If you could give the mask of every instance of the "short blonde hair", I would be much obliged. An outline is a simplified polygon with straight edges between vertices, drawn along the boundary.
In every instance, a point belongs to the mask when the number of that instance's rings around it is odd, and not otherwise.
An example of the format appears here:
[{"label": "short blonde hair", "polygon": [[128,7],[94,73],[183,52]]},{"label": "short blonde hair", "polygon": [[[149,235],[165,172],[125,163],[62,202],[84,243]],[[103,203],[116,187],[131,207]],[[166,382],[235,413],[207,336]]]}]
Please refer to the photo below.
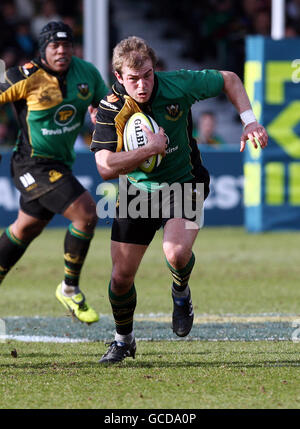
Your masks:
[{"label": "short blonde hair", "polygon": [[139,69],[143,65],[146,60],[151,59],[154,69],[157,62],[157,58],[155,53],[153,49],[141,38],[135,36],[131,36],[119,42],[115,47],[113,51],[112,63],[113,71],[115,71],[122,75],[122,68],[125,62],[128,67],[135,69]]}]

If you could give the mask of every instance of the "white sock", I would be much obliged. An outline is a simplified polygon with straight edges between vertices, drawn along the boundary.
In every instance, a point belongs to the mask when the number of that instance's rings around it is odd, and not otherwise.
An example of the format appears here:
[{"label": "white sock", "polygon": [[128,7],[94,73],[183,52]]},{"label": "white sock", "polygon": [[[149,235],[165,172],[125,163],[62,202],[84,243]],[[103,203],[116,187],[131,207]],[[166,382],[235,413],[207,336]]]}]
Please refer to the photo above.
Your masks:
[{"label": "white sock", "polygon": [[116,342],[120,342],[128,344],[131,344],[133,342],[134,338],[134,332],[132,331],[131,333],[126,335],[122,335],[117,333],[115,335],[115,340]]},{"label": "white sock", "polygon": [[65,296],[70,297],[79,293],[80,293],[80,291],[79,286],[74,286],[66,285],[64,281],[63,281],[61,285],[62,294]]}]

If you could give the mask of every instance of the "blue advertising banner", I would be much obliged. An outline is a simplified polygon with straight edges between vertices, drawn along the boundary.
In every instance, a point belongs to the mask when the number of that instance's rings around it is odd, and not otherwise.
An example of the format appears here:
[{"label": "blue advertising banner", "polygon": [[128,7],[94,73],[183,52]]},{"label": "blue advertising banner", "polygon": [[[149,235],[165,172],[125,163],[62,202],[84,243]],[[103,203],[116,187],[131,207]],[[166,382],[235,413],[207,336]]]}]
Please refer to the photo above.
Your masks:
[{"label": "blue advertising banner", "polygon": [[239,151],[239,144],[236,148],[220,149],[210,150],[201,148],[201,155],[205,166],[208,170],[211,178],[210,189],[210,193],[204,205],[205,209],[204,220],[204,226],[215,226],[219,225],[234,226],[243,225],[244,221],[243,188],[244,184],[243,169],[243,156]]},{"label": "blue advertising banner", "polygon": [[[202,158],[211,175],[211,192],[205,203],[205,217],[204,222],[205,226],[224,225],[242,225],[244,221],[243,206],[243,169],[242,156],[238,149],[219,150],[209,150],[201,149]],[[19,204],[19,193],[15,188],[10,177],[10,153],[6,153],[2,155],[2,161],[0,165],[0,227],[4,228],[13,222],[17,215]],[[91,194],[99,207],[101,203],[101,198],[104,196],[105,186],[108,182],[103,182],[97,171],[94,157],[90,152],[78,153],[73,170],[78,179]],[[65,226],[70,223],[63,216],[57,215],[49,224],[49,226]],[[111,224],[111,218],[99,218],[98,227],[109,227]],[[108,197],[115,200],[116,194],[113,191]],[[118,181],[114,181],[115,187]],[[101,210],[103,214],[103,208],[101,205]]]},{"label": "blue advertising banner", "polygon": [[245,225],[249,232],[258,232],[272,230],[300,229],[300,84],[300,63],[299,38],[285,39],[276,41],[262,36],[252,36],[247,38],[246,44],[245,85],[256,116],[261,124],[265,126],[269,135],[269,146],[264,150],[255,150],[249,145],[246,152],[244,168],[245,182]]}]

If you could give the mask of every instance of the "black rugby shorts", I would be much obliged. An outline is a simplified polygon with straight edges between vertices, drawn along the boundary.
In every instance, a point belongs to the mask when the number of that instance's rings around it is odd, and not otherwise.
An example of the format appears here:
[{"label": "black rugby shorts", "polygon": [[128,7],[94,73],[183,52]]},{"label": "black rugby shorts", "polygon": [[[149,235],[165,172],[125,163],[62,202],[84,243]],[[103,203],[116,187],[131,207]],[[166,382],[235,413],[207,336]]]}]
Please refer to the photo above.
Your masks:
[{"label": "black rugby shorts", "polygon": [[[128,243],[132,244],[149,245],[154,237],[156,231],[165,226],[166,222],[170,219],[177,217],[176,212],[176,204],[171,195],[171,198],[168,202],[170,208],[169,217],[164,217],[162,213],[162,207],[165,202],[159,201],[159,216],[153,218],[149,217],[145,218],[142,217],[132,218],[129,212],[127,217],[120,217],[120,209],[117,203],[116,216],[113,222],[111,234],[111,239],[114,241]],[[148,213],[151,213],[150,205],[151,207],[150,193],[140,191],[143,196],[148,202]],[[196,222],[196,217],[192,218],[186,216],[182,205],[182,215],[181,217]],[[127,209],[135,197],[136,196],[127,195]],[[196,203],[194,200],[192,203],[194,208]],[[131,186],[128,182],[126,186]]]},{"label": "black rugby shorts", "polygon": [[51,220],[55,214],[61,214],[86,190],[67,167],[63,164],[55,161],[37,158],[33,158],[23,157],[16,153],[12,158],[11,167],[12,177],[17,188],[20,192],[20,207],[26,214],[42,220]]}]

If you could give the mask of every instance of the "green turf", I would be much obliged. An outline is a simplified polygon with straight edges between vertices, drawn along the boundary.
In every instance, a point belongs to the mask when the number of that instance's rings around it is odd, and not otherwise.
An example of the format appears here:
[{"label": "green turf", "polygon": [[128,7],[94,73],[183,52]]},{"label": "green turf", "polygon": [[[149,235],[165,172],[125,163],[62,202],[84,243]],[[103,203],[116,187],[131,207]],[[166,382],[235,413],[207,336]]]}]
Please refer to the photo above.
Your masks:
[{"label": "green turf", "polygon": [[[288,342],[227,343],[193,342],[138,342],[138,353],[136,359],[127,359],[122,365],[102,368],[97,362],[105,348],[103,343],[79,344],[74,345],[25,343],[10,342],[5,344],[0,344],[1,355],[0,362],[0,408],[18,408],[33,409],[46,408],[153,409],[164,408],[177,409],[236,408],[247,409],[262,408],[267,409],[300,408],[300,371],[299,345]],[[12,357],[10,352],[16,349],[17,357]]]},{"label": "green turf", "polygon": [[[248,234],[241,228],[207,228],[200,232],[194,247],[196,262],[190,282],[192,291],[195,313],[220,314],[231,313],[240,314],[263,313],[298,313],[300,300],[299,275],[299,251],[300,233],[291,232],[255,235]],[[32,243],[23,257],[8,275],[1,287],[0,317],[21,315],[62,316],[62,309],[54,298],[55,289],[63,276],[63,249],[64,229],[48,229]],[[169,314],[171,310],[170,289],[171,277],[165,263],[162,248],[162,237],[160,231],[151,244],[142,262],[136,278],[136,285],[138,296],[137,313],[163,312]],[[111,232],[98,228],[95,234],[81,278],[81,285],[89,300],[101,314],[110,314],[111,310],[107,297],[107,289],[111,271],[109,236]]]},{"label": "green turf", "polygon": [[[127,359],[121,367],[101,368],[97,362],[106,348],[103,341],[79,344],[28,343],[9,341],[0,344],[0,408],[172,408],[300,408],[299,383],[299,344],[291,341],[218,342],[180,341],[139,342],[136,360]],[[241,228],[205,228],[199,235],[194,247],[196,262],[190,283],[196,315],[255,315],[265,313],[288,315],[299,314],[300,291],[299,284],[299,232],[250,235]],[[65,311],[54,297],[55,289],[63,275],[63,243],[65,230],[60,229],[47,229],[31,245],[22,259],[9,274],[1,286],[0,317],[22,316],[65,317]],[[138,296],[137,314],[162,313],[171,314],[170,275],[165,264],[159,231],[142,262],[136,280]],[[89,301],[100,313],[110,315],[111,311],[107,296],[107,287],[111,270],[109,251],[109,230],[97,229],[82,275],[82,287]],[[17,359],[10,354],[13,349],[17,350]]]}]

